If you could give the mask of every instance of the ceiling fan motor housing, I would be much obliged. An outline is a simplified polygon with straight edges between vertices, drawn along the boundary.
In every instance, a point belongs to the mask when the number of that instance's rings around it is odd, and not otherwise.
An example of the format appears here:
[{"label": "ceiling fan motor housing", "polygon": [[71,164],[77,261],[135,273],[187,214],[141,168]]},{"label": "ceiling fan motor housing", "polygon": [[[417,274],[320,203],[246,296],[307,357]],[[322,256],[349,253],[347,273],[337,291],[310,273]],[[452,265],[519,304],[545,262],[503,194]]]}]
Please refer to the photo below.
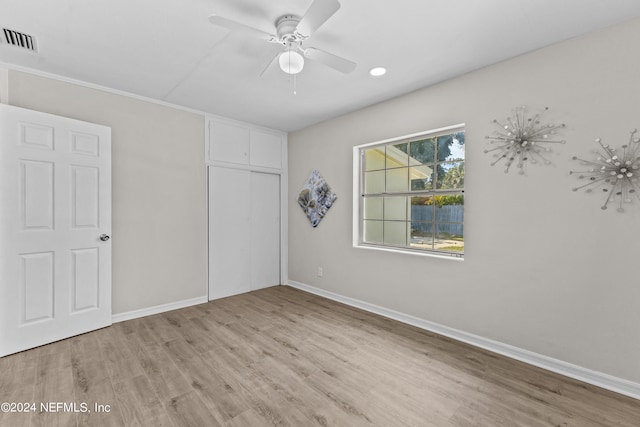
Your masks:
[{"label": "ceiling fan motor housing", "polygon": [[279,40],[292,42],[297,38],[296,33],[296,29],[300,21],[300,18],[294,15],[284,15],[276,21],[277,35]]}]

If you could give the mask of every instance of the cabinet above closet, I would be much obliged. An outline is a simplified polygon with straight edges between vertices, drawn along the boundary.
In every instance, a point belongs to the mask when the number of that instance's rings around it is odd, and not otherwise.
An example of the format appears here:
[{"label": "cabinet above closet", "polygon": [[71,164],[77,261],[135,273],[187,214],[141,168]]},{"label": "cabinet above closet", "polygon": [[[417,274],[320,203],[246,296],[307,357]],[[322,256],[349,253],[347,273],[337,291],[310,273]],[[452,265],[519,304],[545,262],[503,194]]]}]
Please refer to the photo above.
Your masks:
[{"label": "cabinet above closet", "polygon": [[284,168],[286,133],[272,130],[265,129],[250,125],[225,119],[213,118],[208,118],[206,122],[208,135],[206,142],[206,155],[207,163],[215,163],[219,162],[229,164],[243,165],[253,167],[280,170]]}]

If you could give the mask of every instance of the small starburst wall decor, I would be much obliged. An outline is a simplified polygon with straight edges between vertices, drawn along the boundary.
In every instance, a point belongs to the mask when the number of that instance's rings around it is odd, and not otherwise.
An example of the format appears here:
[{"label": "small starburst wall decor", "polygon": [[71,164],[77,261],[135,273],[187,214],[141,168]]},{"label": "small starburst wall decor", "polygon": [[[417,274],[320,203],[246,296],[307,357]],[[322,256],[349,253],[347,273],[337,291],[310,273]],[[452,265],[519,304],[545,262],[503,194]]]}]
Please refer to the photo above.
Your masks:
[{"label": "small starburst wall decor", "polygon": [[621,146],[621,151],[611,147],[599,138],[594,141],[601,147],[593,152],[597,156],[594,161],[584,160],[574,156],[573,160],[579,161],[582,165],[589,168],[583,171],[570,171],[570,175],[577,174],[579,179],[588,181],[585,184],[572,188],[573,192],[583,189],[588,193],[593,192],[594,188],[598,188],[607,195],[601,209],[606,210],[610,202],[617,202],[617,212],[624,212],[624,204],[631,203],[633,195],[640,200],[640,138],[636,137],[637,129],[631,131],[628,143]]},{"label": "small starburst wall decor", "polygon": [[550,152],[549,144],[565,144],[565,140],[554,139],[560,130],[565,127],[565,124],[543,124],[541,118],[548,109],[546,106],[543,112],[528,117],[527,108],[523,106],[515,109],[513,116],[506,119],[506,122],[492,121],[501,129],[486,137],[491,144],[496,144],[495,148],[486,149],[485,153],[493,152],[496,160],[490,164],[494,166],[504,160],[506,168],[503,172],[508,173],[514,162],[519,170],[519,174],[524,175],[526,163],[536,164],[540,161],[547,165],[552,163],[543,153]]}]

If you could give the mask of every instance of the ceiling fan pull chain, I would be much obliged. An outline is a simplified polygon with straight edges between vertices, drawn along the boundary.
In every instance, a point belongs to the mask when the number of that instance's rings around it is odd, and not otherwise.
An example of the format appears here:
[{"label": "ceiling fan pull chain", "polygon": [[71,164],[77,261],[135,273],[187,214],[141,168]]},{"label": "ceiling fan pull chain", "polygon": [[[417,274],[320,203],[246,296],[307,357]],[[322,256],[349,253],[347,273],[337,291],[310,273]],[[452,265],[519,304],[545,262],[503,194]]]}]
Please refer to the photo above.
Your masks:
[{"label": "ceiling fan pull chain", "polygon": [[297,75],[295,74],[289,74],[289,82],[292,87],[292,91],[293,95],[297,95]]}]

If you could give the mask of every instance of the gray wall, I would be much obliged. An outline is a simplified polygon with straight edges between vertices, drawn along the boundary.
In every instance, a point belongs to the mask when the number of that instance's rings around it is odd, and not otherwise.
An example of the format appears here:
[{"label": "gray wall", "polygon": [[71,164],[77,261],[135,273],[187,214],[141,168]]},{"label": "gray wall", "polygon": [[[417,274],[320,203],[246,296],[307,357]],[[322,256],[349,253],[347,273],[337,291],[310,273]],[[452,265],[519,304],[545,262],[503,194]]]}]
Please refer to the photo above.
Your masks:
[{"label": "gray wall", "polygon": [[15,71],[9,71],[9,104],[105,125],[112,127],[113,275],[112,305],[114,314],[166,304],[207,295],[206,199],[204,155],[204,116],[115,94]]},{"label": "gray wall", "polygon": [[[290,134],[289,141],[289,279],[471,333],[636,382],[640,382],[640,283],[637,264],[640,256],[640,203],[637,199],[626,214],[601,210],[602,195],[571,192],[577,180],[567,172],[578,165],[570,159],[574,155],[590,157],[598,136],[615,146],[627,142],[630,129],[640,126],[640,56],[638,50],[640,19],[616,27],[558,44]],[[464,262],[352,248],[352,146],[455,124],[466,122],[465,258]],[[506,119],[521,104],[538,111],[548,105],[547,121],[566,122],[566,145],[553,147],[552,166],[533,165],[523,177],[514,171],[505,176],[501,167],[491,167],[492,157],[482,152],[488,146],[484,136],[494,131],[493,119]],[[318,168],[339,197],[317,229],[312,229],[295,199],[310,170]],[[315,275],[319,266],[324,268],[324,277]]]}]

